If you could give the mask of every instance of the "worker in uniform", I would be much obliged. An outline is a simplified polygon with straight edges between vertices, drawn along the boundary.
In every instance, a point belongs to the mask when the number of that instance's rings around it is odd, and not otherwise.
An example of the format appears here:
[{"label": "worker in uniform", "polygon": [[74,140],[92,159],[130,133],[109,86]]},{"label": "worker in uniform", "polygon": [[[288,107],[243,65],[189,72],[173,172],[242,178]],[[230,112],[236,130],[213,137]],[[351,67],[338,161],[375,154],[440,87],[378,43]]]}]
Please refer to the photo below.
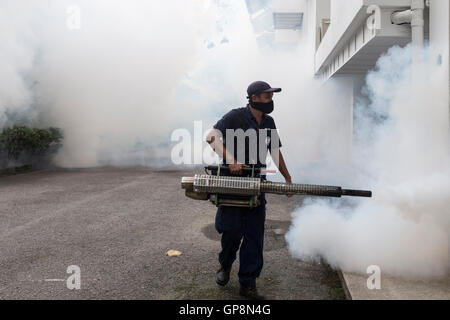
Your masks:
[{"label": "worker in uniform", "polygon": [[[282,145],[277,134],[275,122],[269,114],[274,111],[273,93],[281,92],[281,88],[272,88],[267,82],[257,81],[249,86],[247,92],[249,101],[247,107],[232,110],[220,119],[208,135],[207,141],[218,155],[223,159],[224,165],[228,166],[230,175],[243,175],[243,168],[251,166],[264,169],[268,150],[270,152],[274,162],[288,184],[292,183],[291,178],[280,149]],[[263,266],[264,230],[266,215],[266,203],[265,194],[260,194],[259,199],[259,206],[252,208],[220,206],[217,211],[215,225],[216,229],[221,235],[221,245],[222,249],[219,255],[220,268],[216,275],[217,285],[224,286],[229,282],[231,269],[239,250],[240,265],[238,274],[240,285],[240,295],[250,299],[261,300],[265,297],[257,292],[256,279],[260,276]],[[240,128],[245,132],[252,129],[256,131],[257,143],[256,160],[254,154],[249,153],[251,140],[246,138],[244,146],[245,159],[238,159],[239,152],[238,148],[239,144],[235,141],[233,150],[227,150],[226,145],[227,130],[239,130]],[[266,137],[266,141],[260,144],[260,137]],[[261,130],[266,130],[265,135],[260,135]],[[261,153],[260,147],[265,149]],[[272,142],[277,143],[273,147]]]}]

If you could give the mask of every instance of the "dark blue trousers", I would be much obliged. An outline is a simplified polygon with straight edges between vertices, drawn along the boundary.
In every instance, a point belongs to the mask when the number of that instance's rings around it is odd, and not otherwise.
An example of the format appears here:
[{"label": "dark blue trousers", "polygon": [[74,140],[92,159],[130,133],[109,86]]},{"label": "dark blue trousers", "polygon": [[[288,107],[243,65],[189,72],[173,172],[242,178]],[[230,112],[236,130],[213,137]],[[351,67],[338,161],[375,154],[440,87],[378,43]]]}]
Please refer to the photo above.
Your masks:
[{"label": "dark blue trousers", "polygon": [[222,250],[219,255],[219,262],[224,269],[230,269],[236,258],[237,251],[240,249],[240,266],[238,275],[240,283],[244,286],[249,287],[256,285],[256,280],[260,275],[263,265],[264,228],[266,216],[266,203],[265,196],[263,193],[259,198],[261,205],[254,209],[235,207],[219,207],[216,215],[216,219],[215,223],[216,229],[222,236],[221,240]]}]

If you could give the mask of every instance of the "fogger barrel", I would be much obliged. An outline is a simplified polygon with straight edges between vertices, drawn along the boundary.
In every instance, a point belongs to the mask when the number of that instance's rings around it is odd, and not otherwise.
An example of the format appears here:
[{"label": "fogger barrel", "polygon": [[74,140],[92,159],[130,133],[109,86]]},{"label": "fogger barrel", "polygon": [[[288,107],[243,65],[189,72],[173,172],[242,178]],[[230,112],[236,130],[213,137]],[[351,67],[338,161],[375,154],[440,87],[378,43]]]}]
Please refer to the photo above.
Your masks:
[{"label": "fogger barrel", "polygon": [[189,191],[193,191],[197,193],[214,193],[236,195],[259,195],[265,193],[283,195],[303,195],[329,197],[340,197],[344,196],[363,197],[372,197],[372,191],[344,189],[340,187],[300,184],[291,184],[270,182],[266,181],[262,182],[257,178],[233,177],[219,177],[207,175],[195,175],[195,177],[184,177],[182,180],[182,188]]},{"label": "fogger barrel", "polygon": [[198,200],[207,200],[209,199],[217,205],[242,206],[252,206],[257,205],[257,197],[262,193],[285,195],[300,195],[309,196],[332,197],[352,196],[353,197],[372,197],[372,191],[344,189],[340,187],[302,184],[291,184],[270,182],[254,177],[217,176],[215,175],[204,174],[191,177],[186,177],[182,178],[182,188],[186,190],[186,196]]}]

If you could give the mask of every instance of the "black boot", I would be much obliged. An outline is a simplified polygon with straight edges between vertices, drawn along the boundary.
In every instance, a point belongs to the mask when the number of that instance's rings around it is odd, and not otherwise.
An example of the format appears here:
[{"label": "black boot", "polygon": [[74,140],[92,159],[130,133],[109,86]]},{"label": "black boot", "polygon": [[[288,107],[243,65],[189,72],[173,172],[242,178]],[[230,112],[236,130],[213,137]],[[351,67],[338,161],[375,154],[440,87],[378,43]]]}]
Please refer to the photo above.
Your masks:
[{"label": "black boot", "polygon": [[223,286],[227,285],[230,279],[230,276],[231,268],[227,269],[221,268],[217,271],[216,278],[216,283],[221,286]]},{"label": "black boot", "polygon": [[265,300],[265,297],[259,294],[256,287],[246,287],[241,285],[240,290],[240,295],[249,299],[254,300]]}]

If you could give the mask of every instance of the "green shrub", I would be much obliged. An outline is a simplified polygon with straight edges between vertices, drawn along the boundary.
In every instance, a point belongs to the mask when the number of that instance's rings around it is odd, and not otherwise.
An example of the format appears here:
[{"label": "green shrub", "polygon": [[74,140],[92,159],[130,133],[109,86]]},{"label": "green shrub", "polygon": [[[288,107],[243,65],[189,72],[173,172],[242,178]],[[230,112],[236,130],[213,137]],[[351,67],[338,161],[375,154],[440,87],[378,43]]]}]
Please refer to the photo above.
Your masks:
[{"label": "green shrub", "polygon": [[15,126],[4,129],[0,136],[0,156],[2,159],[2,165],[8,164],[10,162],[33,162],[36,160],[43,160],[51,154],[56,153],[60,147],[63,136],[59,128],[42,129],[30,128],[26,126]]}]

